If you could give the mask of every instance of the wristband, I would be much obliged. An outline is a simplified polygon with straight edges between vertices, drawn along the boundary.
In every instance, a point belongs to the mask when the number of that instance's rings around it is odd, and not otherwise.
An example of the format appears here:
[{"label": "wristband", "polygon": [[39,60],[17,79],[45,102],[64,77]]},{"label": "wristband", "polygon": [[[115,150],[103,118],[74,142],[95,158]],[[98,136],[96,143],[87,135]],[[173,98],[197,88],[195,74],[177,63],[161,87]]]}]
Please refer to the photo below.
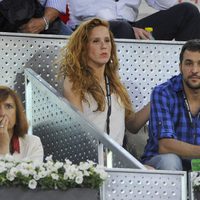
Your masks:
[{"label": "wristband", "polygon": [[44,16],[42,17],[45,23],[45,28],[43,29],[48,30],[49,26],[49,20],[45,17]]}]

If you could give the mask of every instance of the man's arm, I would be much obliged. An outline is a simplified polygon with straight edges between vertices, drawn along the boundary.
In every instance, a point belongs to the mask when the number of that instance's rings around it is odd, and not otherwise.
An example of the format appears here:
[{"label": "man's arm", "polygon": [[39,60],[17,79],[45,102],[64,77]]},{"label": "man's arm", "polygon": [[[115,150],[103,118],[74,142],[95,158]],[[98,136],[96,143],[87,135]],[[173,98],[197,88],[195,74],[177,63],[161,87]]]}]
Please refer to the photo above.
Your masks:
[{"label": "man's arm", "polygon": [[[44,29],[45,31],[46,23],[51,23],[52,22],[58,17],[60,13],[57,10],[53,8],[45,8],[45,12],[44,14],[45,20],[42,16],[42,18],[33,18],[31,19],[25,24],[20,27],[20,31],[26,33],[39,33],[43,31]],[[46,19],[46,22],[45,21]]]},{"label": "man's arm", "polygon": [[66,1],[62,0],[47,0],[47,2],[45,6],[44,16],[40,18],[32,18],[32,19],[28,21],[29,22],[20,27],[21,32],[30,33],[39,33],[45,30],[46,24],[52,23],[58,16],[59,18],[60,13],[64,11],[63,9],[64,7],[66,12]]},{"label": "man's arm", "polygon": [[162,138],[164,139],[159,140],[159,153],[161,154],[170,153],[174,153],[182,157],[195,158],[199,158],[200,156],[200,146],[196,145],[194,145],[184,142],[174,139]]}]

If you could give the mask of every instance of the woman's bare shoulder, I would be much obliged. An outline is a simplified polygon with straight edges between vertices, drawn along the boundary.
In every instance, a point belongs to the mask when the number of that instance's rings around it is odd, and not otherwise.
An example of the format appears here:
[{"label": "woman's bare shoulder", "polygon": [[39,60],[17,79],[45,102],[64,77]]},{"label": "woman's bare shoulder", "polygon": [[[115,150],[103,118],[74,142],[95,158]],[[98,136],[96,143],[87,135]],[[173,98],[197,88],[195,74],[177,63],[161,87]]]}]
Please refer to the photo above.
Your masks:
[{"label": "woman's bare shoulder", "polygon": [[81,95],[76,91],[73,88],[73,84],[70,80],[69,77],[65,77],[64,84],[63,82],[64,93],[64,97],[70,102],[77,108],[81,111],[83,110],[82,107],[81,99]]}]

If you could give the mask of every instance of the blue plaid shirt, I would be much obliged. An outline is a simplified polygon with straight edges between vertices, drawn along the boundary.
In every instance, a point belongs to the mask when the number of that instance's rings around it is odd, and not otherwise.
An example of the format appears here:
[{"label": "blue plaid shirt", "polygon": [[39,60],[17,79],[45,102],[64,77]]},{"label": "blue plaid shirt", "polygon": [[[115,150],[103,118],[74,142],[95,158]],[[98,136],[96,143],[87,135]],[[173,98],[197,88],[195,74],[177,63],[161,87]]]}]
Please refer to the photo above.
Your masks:
[{"label": "blue plaid shirt", "polygon": [[182,74],[172,77],[171,79],[164,83],[160,85],[155,87],[152,93],[151,98],[151,111],[149,123],[149,138],[146,145],[144,153],[142,157],[142,163],[154,156],[158,154],[158,140],[164,138],[171,138],[192,144],[200,145],[200,111],[196,116],[192,116],[193,126],[192,126],[184,99],[183,95],[183,91]]}]

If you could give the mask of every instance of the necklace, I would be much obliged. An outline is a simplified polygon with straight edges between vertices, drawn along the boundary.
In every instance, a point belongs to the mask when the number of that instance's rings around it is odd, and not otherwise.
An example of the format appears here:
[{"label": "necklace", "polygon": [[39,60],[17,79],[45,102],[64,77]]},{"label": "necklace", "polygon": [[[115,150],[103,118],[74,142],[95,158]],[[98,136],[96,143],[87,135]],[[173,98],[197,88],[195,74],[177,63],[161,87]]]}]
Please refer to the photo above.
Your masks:
[{"label": "necklace", "polygon": [[194,127],[192,116],[189,104],[188,100],[186,96],[185,91],[183,91],[183,96],[184,100],[187,110],[190,121],[191,126]]}]

